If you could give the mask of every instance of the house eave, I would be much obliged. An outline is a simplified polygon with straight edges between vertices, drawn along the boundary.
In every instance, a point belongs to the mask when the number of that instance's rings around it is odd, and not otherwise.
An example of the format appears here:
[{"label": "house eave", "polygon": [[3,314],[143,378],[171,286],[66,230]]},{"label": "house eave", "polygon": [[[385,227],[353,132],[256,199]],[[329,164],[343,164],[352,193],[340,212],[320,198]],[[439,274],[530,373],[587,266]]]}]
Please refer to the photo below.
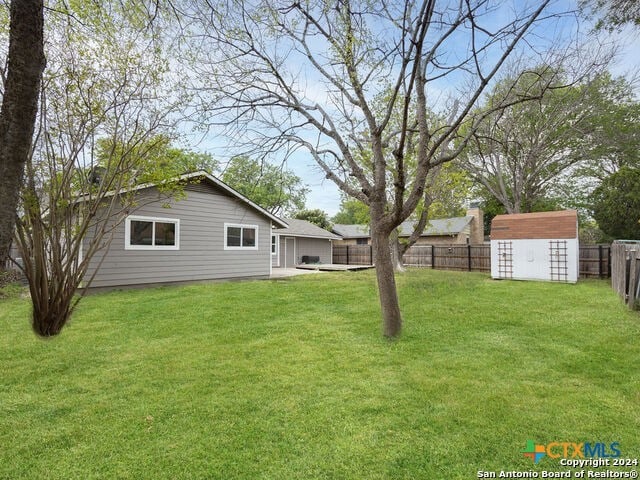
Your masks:
[{"label": "house eave", "polygon": [[287,232],[280,232],[276,229],[273,233],[274,235],[294,237],[303,238],[307,238],[327,240],[342,240],[342,238],[337,236],[332,237],[326,236],[319,236],[299,234]]}]

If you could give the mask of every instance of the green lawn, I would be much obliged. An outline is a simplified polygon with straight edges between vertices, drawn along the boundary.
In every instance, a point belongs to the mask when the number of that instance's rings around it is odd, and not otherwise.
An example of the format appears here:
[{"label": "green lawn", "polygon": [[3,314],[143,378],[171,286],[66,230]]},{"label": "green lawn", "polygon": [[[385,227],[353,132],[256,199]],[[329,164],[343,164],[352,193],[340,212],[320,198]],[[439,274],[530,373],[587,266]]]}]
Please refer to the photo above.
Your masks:
[{"label": "green lawn", "polygon": [[163,478],[276,479],[476,479],[478,470],[556,470],[558,462],[545,457],[537,466],[521,454],[529,439],[542,444],[554,441],[619,443],[623,457],[640,457],[640,315],[627,310],[604,281],[583,281],[576,285],[493,281],[482,275],[414,269],[398,277],[405,322],[401,340],[393,342],[382,339],[373,272],[310,275],[281,281],[227,283],[116,292],[91,296],[83,300],[72,321],[58,338],[44,341],[33,336],[28,323],[29,305],[24,299],[0,300],[0,478],[51,479]]}]

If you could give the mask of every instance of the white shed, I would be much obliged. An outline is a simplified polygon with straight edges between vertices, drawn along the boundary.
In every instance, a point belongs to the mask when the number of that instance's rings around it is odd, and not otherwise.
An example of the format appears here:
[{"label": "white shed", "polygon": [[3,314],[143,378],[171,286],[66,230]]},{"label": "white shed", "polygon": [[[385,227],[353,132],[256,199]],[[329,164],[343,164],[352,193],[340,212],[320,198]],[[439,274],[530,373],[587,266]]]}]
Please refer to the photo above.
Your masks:
[{"label": "white shed", "polygon": [[577,213],[573,210],[542,212],[522,214],[498,215],[491,222],[491,274],[494,279],[540,280],[576,283],[579,275],[579,250]]}]

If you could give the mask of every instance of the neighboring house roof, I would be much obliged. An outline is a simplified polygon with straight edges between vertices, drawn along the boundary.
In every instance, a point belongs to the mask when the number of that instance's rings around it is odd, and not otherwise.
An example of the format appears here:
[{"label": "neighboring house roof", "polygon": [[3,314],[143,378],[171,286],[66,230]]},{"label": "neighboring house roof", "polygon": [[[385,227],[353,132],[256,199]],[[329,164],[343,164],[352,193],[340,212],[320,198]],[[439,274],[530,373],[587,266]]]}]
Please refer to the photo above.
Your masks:
[{"label": "neighboring house roof", "polygon": [[370,235],[370,230],[368,225],[348,224],[334,224],[332,230],[335,234],[340,235],[343,239],[358,238],[368,238]]},{"label": "neighboring house roof", "polygon": [[[421,236],[433,236],[456,235],[465,230],[474,217],[469,216],[457,217],[451,218],[430,220],[427,224]],[[357,225],[337,224],[332,228],[335,233],[341,235],[344,239],[353,238],[366,238],[370,237],[369,225]],[[405,221],[399,226],[400,236],[410,236],[413,231],[416,222],[410,221]]]},{"label": "neighboring house roof", "polygon": [[288,224],[288,228],[275,229],[273,232],[280,235],[285,235],[301,237],[326,239],[335,240],[339,240],[342,238],[306,220],[292,219],[287,218],[283,220]]},{"label": "neighboring house roof", "polygon": [[[286,228],[289,224],[252,201],[219,179],[204,171],[197,171],[181,175],[176,179],[179,181],[200,180],[210,184],[220,189],[231,196],[238,199],[274,222],[275,226]],[[141,184],[131,188],[123,190],[117,193],[126,193],[150,188],[159,185],[156,183]],[[81,203],[86,197],[86,196],[78,199]],[[117,192],[112,192],[108,195],[113,195]]]},{"label": "neighboring house roof", "polygon": [[[470,216],[466,216],[464,217],[457,217],[442,219],[429,220],[421,236],[433,236],[456,235],[464,231],[474,217]],[[401,223],[399,236],[410,236],[414,229],[416,222],[409,221]]]},{"label": "neighboring house roof", "polygon": [[562,211],[540,212],[521,214],[498,215],[492,220],[491,227],[491,240],[497,240],[520,239],[572,239],[578,237],[578,223],[577,212],[574,210],[566,210]]}]

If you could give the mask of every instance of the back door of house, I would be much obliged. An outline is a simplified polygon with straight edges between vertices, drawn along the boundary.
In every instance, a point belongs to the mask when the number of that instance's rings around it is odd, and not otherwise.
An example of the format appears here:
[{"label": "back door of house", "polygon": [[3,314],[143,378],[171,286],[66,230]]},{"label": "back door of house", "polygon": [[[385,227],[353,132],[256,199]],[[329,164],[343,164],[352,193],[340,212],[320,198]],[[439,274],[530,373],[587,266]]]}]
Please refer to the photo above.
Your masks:
[{"label": "back door of house", "polygon": [[285,261],[284,268],[291,268],[295,267],[296,263],[295,248],[295,238],[285,238]]}]

